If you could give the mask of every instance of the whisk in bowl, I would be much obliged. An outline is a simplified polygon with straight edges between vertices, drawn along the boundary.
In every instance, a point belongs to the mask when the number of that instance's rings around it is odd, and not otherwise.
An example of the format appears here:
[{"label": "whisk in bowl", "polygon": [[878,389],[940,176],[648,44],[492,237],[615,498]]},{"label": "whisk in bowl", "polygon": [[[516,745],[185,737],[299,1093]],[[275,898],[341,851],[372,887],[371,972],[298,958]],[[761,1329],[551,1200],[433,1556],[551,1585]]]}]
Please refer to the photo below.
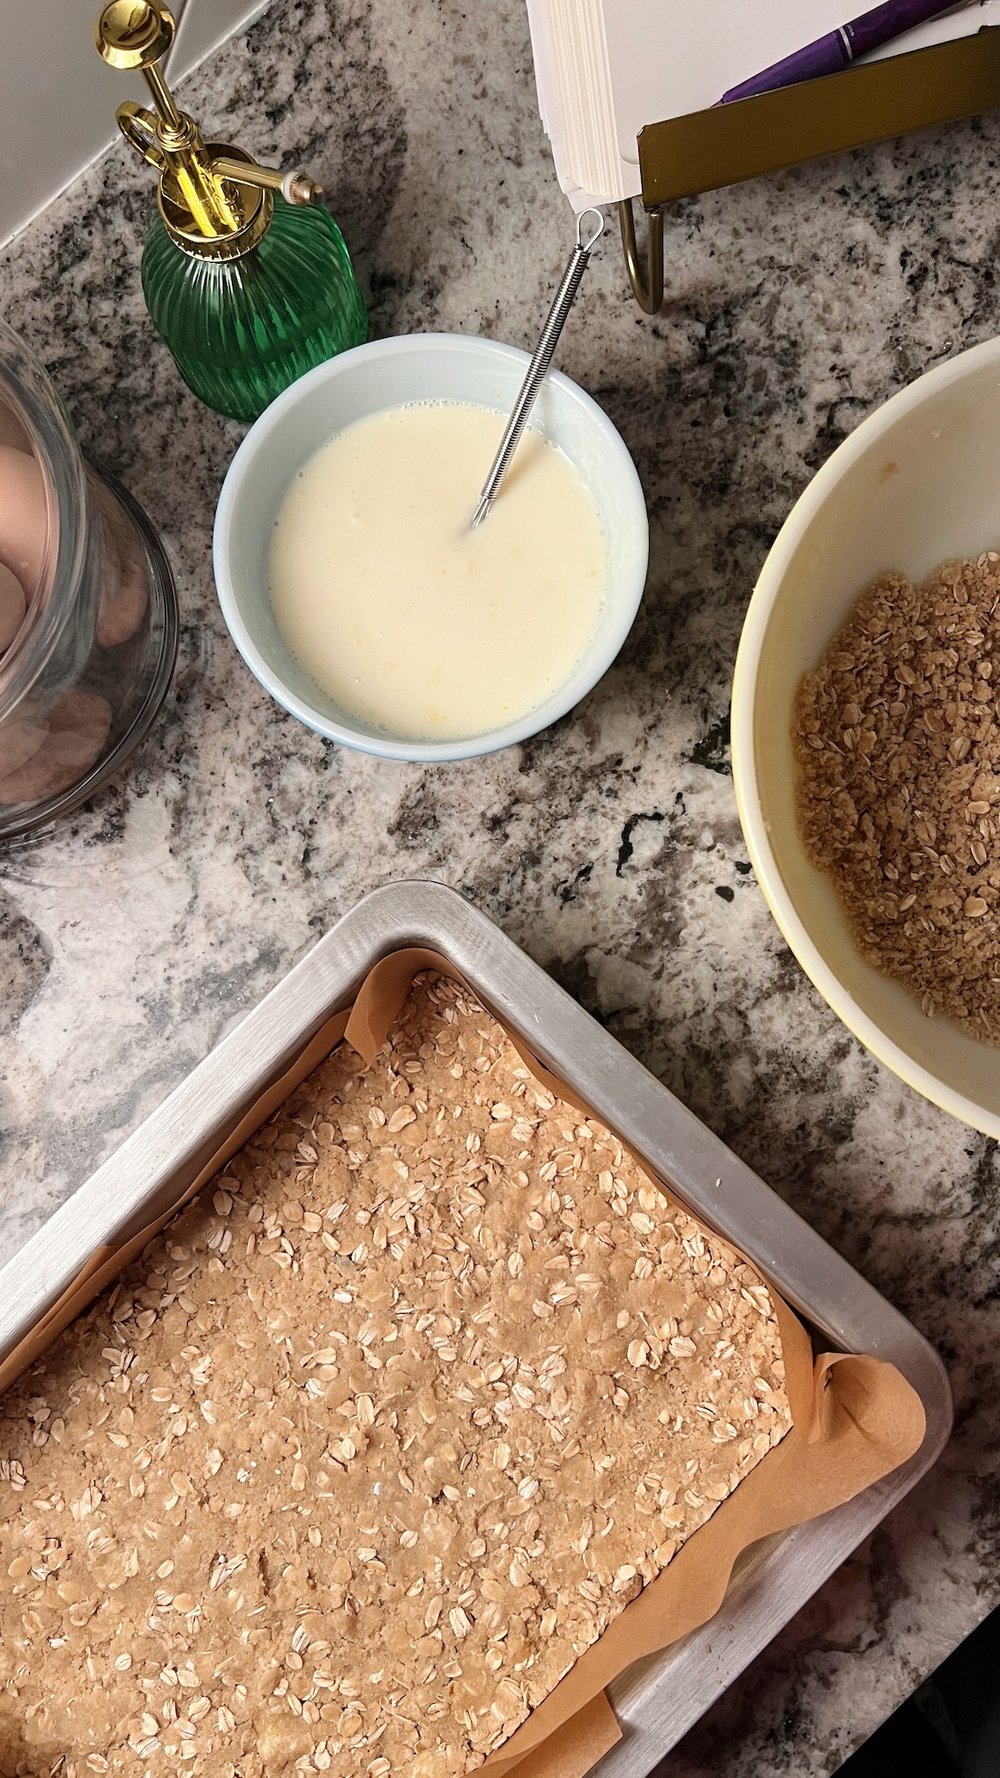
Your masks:
[{"label": "whisk in bowl", "polygon": [[487,517],[500,489],[521,438],[540,388],[550,367],[563,328],[578,291],[592,252],[604,231],[605,221],[600,211],[590,208],[579,215],[575,244],[540,335],[517,399],[471,520],[471,529],[476,530]]}]

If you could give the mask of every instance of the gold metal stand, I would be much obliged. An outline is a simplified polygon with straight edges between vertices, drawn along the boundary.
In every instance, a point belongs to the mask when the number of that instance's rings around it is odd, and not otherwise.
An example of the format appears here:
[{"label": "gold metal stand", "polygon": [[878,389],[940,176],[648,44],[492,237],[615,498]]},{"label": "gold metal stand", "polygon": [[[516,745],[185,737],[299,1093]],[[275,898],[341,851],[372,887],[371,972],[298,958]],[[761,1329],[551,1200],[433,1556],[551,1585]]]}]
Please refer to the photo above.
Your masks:
[{"label": "gold metal stand", "polygon": [[639,306],[649,315],[656,315],[662,306],[664,291],[664,216],[662,210],[653,210],[648,217],[648,239],[645,271],[640,265],[632,200],[623,200],[617,205],[622,242],[630,283]]},{"label": "gold metal stand", "polygon": [[630,282],[641,309],[654,315],[662,303],[664,206],[675,200],[724,187],[817,158],[900,136],[915,129],[976,115],[1000,105],[1000,26],[987,29],[921,50],[862,65],[770,93],[646,126],[637,137],[643,202],[649,221],[647,266],[640,267],[632,202],[618,204],[623,249]]}]

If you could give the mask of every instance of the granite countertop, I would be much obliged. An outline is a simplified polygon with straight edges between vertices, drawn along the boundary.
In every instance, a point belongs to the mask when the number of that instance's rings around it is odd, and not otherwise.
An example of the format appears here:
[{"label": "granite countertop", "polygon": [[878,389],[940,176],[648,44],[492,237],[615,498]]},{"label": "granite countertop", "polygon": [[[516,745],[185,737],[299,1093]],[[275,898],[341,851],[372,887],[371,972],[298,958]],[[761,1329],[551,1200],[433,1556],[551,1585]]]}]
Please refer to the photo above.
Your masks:
[{"label": "granite countertop", "polygon": [[[914,1096],[857,1046],[808,984],[779,937],[751,874],[735,813],[727,747],[729,689],[740,626],[756,572],[795,495],[856,421],[921,369],[996,331],[997,123],[989,118],[678,206],[668,224],[668,303],[652,323],[629,300],[615,242],[602,250],[564,340],[560,362],[605,405],[633,450],[649,500],[653,555],[644,609],[616,668],[572,715],[534,742],[489,759],[422,771],[332,749],[280,712],[242,666],[225,632],[213,592],[209,542],[215,497],[240,430],[203,410],[181,385],[142,308],[137,261],[153,195],[148,174],[117,148],[36,221],[0,261],[2,308],[46,360],[90,450],[120,473],[160,527],[177,572],[184,626],[176,687],[150,741],[126,775],[72,822],[0,860],[0,1258],[11,1253],[365,889],[391,878],[431,874],[459,887],[564,984],[917,1324],[947,1358],[957,1395],[957,1434],[941,1465],[664,1764],[669,1778],[819,1778],[832,1770],[1000,1599],[1000,1316],[996,1148]],[[281,0],[185,87],[185,102],[221,136],[310,168],[325,182],[369,293],[376,334],[443,327],[529,344],[565,256],[571,223],[539,128],[522,0],[473,10],[458,0]]]}]

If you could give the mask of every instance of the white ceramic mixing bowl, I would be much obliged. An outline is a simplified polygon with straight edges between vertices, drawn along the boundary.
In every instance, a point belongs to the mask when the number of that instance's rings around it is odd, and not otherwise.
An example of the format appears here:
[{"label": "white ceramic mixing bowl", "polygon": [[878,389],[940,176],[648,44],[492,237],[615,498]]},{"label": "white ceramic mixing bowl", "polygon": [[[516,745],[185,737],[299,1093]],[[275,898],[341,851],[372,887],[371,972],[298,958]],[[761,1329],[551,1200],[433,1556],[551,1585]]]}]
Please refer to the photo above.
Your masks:
[{"label": "white ceramic mixing bowl", "polygon": [[1000,545],[1000,340],[965,352],[925,375],[869,418],[840,446],[795,506],[768,556],[749,607],[735,670],[732,735],[734,775],[740,817],[755,872],[776,920],[797,959],[838,1016],[883,1063],[929,1099],[979,1130],[1000,1138],[1000,1051],[964,1035],[946,1019],[927,1019],[911,994],[873,971],[858,954],[830,883],[807,859],[795,825],[795,768],[790,735],[794,694],[803,671],[815,666],[861,590],[882,571],[897,568],[918,580],[948,557],[969,557]]},{"label": "white ceramic mixing bowl", "polygon": [[[530,422],[569,458],[598,508],[609,551],[604,603],[596,630],[570,678],[545,702],[510,725],[465,739],[436,741],[402,738],[379,731],[340,709],[291,657],[274,620],[268,586],[268,549],[275,515],[294,476],[321,446],[352,422],[403,403],[431,400],[462,401],[509,413],[522,382],[529,358],[516,348],[475,337],[427,333],[374,342],[337,357],[309,372],[278,397],[251,428],[230,466],[219,501],[214,536],[215,577],[224,617],[239,651],[256,677],[285,709],[328,739],[386,758],[432,762],[467,758],[506,747],[541,731],[571,709],[607,671],[628,636],[642,596],[648,557],[648,523],[639,479],[627,449],[611,421],[584,391],[559,373],[549,373]],[[470,516],[488,466],[470,465]]]}]

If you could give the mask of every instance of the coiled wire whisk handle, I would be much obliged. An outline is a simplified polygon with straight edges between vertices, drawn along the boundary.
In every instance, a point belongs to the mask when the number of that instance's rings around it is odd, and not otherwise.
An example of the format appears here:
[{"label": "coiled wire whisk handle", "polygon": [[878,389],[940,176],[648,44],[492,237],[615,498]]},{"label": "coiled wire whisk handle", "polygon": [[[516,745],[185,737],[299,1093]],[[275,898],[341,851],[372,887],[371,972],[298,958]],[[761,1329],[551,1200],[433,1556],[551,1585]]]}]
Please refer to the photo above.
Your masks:
[{"label": "coiled wire whisk handle", "polygon": [[604,229],[604,219],[600,211],[593,209],[581,213],[577,225],[577,239],[544,325],[515,405],[507,425],[472,519],[472,529],[476,529],[486,517],[497,495],[519,442],[541,385],[550,367],[559,338],[578,291],[592,251]]}]

